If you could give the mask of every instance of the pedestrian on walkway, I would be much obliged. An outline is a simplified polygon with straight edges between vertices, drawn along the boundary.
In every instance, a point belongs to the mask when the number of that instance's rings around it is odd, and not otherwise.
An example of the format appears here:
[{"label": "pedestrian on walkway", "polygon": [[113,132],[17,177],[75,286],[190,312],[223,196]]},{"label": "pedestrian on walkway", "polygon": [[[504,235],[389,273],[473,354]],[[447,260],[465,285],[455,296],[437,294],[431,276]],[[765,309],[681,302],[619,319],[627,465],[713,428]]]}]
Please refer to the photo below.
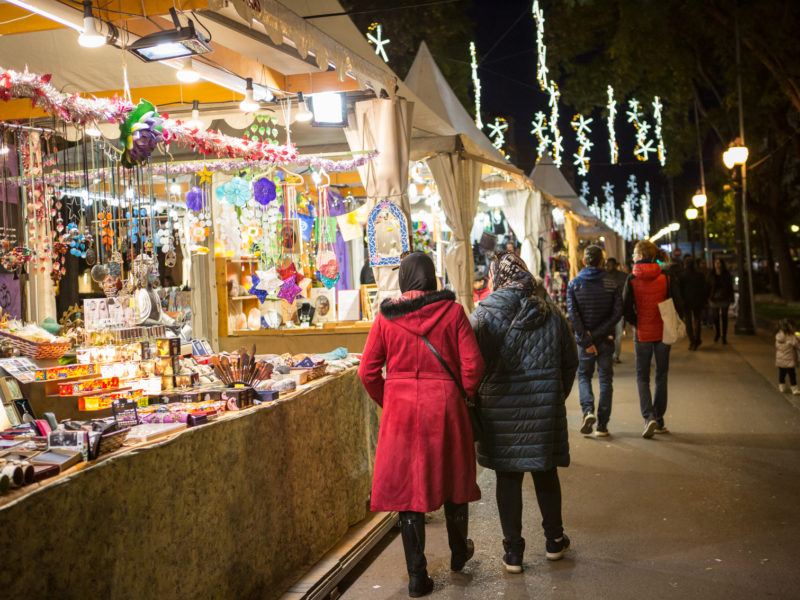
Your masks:
[{"label": "pedestrian on walkway", "polygon": [[487,297],[491,291],[488,284],[488,280],[485,267],[481,265],[477,267],[474,273],[473,290],[473,303],[476,305]]},{"label": "pedestrian on walkway", "polygon": [[[607,437],[613,394],[613,356],[615,348],[615,329],[622,316],[622,292],[609,273],[605,272],[603,251],[599,246],[591,245],[584,250],[583,263],[585,267],[569,283],[567,291],[567,309],[577,343],[579,360],[578,381],[583,419],[580,432],[585,435],[592,434],[593,424],[597,422],[596,436]],[[595,399],[591,384],[596,365],[599,382],[599,397],[595,416]]]},{"label": "pedestrian on walkway", "polygon": [[779,370],[779,380],[778,389],[782,392],[789,392],[790,388],[785,383],[787,375],[791,386],[791,391],[793,395],[800,395],[800,389],[797,385],[796,369],[798,362],[798,353],[800,353],[800,339],[796,332],[796,328],[793,322],[787,319],[782,319],[775,337],[776,355],[776,365]]},{"label": "pedestrian on walkway", "polygon": [[689,351],[695,351],[702,344],[701,333],[703,312],[708,302],[708,286],[705,278],[702,273],[697,270],[694,259],[690,256],[684,260],[684,269],[679,279],[682,295],[686,309],[686,327],[690,342]]},{"label": "pedestrian on walkway", "polygon": [[[621,270],[618,261],[612,257],[606,259],[606,269],[612,279],[619,288],[621,295],[628,277],[627,273]],[[615,327],[615,343],[613,359],[615,363],[620,363],[620,361],[622,339],[624,335],[625,323],[624,317],[621,316]]]},{"label": "pedestrian on walkway", "polygon": [[[626,321],[634,326],[636,376],[641,413],[645,421],[644,438],[652,438],[655,433],[668,433],[664,418],[667,407],[667,392],[670,346],[662,342],[663,324],[658,305],[671,295],[678,314],[683,316],[684,312],[679,283],[662,272],[657,260],[667,258],[652,242],[644,240],[637,243],[633,254],[634,264],[632,276],[628,279],[623,295],[623,309]],[[653,357],[655,357],[655,394],[651,394],[650,373]]]},{"label": "pedestrian on walkway", "polygon": [[383,302],[370,330],[359,369],[359,376],[370,397],[383,408],[375,460],[371,502],[372,511],[399,511],[411,597],[425,596],[433,589],[433,582],[426,571],[424,513],[436,510],[444,504],[452,571],[459,571],[474,553],[474,545],[467,537],[468,503],[481,498],[476,481],[475,453],[470,420],[460,385],[469,396],[474,395],[484,369],[483,359],[467,317],[450,290],[438,291],[434,264],[428,255],[415,251],[402,260],[399,271],[400,298]]},{"label": "pedestrian on walkway", "polygon": [[709,285],[710,303],[713,310],[713,318],[715,329],[715,335],[714,342],[718,342],[721,336],[723,344],[727,344],[728,314],[730,305],[735,301],[732,278],[723,260],[717,258],[714,262],[714,269],[711,273],[709,280]]},{"label": "pedestrian on walkway", "polygon": [[572,387],[577,367],[576,345],[565,317],[549,297],[537,294],[535,281],[523,260],[511,253],[497,258],[490,266],[489,277],[494,292],[473,311],[470,319],[487,367],[480,384],[477,397],[485,429],[477,447],[479,465],[496,471],[496,495],[504,541],[503,562],[508,573],[521,573],[525,541],[522,537],[522,481],[526,471],[532,474],[546,539],[546,557],[550,560],[559,560],[571,543],[564,533],[561,509],[561,490],[557,468],[568,466],[570,462],[565,401]]}]

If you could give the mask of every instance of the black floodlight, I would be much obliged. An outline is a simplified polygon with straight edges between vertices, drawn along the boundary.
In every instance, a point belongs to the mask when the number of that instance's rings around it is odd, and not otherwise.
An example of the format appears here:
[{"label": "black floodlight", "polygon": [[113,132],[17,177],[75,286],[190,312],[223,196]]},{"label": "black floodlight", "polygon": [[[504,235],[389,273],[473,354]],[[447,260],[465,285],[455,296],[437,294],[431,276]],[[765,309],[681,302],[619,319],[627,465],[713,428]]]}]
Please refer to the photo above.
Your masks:
[{"label": "black floodlight", "polygon": [[153,33],[140,38],[129,47],[130,51],[146,62],[152,62],[185,57],[207,53],[212,51],[209,40],[197,32],[192,21],[188,20],[187,25],[181,26],[175,8],[169,8],[176,29]]}]

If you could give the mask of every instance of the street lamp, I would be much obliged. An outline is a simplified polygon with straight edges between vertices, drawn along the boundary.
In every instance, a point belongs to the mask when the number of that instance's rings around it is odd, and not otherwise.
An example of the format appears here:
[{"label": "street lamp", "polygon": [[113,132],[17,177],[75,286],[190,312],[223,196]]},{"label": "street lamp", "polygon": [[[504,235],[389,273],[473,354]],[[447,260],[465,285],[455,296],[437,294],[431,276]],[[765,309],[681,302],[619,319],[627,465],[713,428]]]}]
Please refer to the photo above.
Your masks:
[{"label": "street lamp", "polygon": [[691,247],[691,254],[694,258],[695,249],[693,232],[692,231],[692,222],[698,218],[698,212],[697,208],[693,208],[689,207],[685,212],[686,217],[689,222],[688,235]]},{"label": "street lamp", "polygon": [[692,204],[698,209],[703,208],[704,239],[704,257],[708,262],[709,258],[708,225],[707,227],[707,197],[703,190],[698,190],[696,194],[692,198]]},{"label": "street lamp", "polygon": [[737,196],[735,206],[736,239],[737,253],[737,264],[739,275],[739,306],[735,329],[736,334],[755,335],[755,323],[754,302],[752,284],[752,270],[746,200],[746,163],[749,152],[740,139],[736,139],[723,154],[723,161],[728,168],[732,170],[734,186]]}]

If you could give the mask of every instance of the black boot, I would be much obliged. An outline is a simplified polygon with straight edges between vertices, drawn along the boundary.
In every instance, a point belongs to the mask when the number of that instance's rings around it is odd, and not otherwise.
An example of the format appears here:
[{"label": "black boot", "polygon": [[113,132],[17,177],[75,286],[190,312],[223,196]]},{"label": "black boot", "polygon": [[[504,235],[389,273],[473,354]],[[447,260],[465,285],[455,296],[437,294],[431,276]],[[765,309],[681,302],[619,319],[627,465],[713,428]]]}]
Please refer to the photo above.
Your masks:
[{"label": "black boot", "polygon": [[451,570],[457,572],[462,570],[465,564],[474,554],[474,544],[472,540],[467,538],[468,528],[468,504],[458,504],[447,502],[445,504],[445,514],[449,545],[451,550]]},{"label": "black boot", "polygon": [[427,572],[427,562],[424,554],[425,540],[424,513],[405,511],[400,513],[402,532],[402,538],[409,577],[409,596],[413,598],[425,596],[433,590],[434,584]]}]

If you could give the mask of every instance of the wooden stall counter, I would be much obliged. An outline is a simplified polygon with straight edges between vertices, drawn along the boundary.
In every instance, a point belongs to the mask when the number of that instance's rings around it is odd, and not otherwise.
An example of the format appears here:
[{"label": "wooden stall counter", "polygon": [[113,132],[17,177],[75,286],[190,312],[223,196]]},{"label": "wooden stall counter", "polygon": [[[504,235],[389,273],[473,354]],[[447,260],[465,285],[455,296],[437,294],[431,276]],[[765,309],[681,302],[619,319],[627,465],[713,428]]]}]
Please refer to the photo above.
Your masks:
[{"label": "wooden stall counter", "polygon": [[204,598],[234,599],[279,597],[303,569],[319,560],[348,530],[366,516],[378,427],[378,410],[360,385],[355,367],[343,373],[317,380],[272,403],[226,415],[212,423],[188,429],[161,442],[118,452],[20,493],[0,503],[0,555],[21,568],[0,569],[0,587],[5,598],[97,598],[116,599]]},{"label": "wooden stall counter", "polygon": [[323,327],[314,326],[305,328],[301,327],[278,329],[264,329],[255,331],[243,330],[219,338],[220,351],[235,351],[243,345],[250,346],[255,343],[258,354],[270,353],[275,354],[298,354],[303,353],[312,354],[329,352],[339,347],[346,347],[349,352],[360,353],[365,345],[373,321],[353,321],[351,322],[325,323]]}]

